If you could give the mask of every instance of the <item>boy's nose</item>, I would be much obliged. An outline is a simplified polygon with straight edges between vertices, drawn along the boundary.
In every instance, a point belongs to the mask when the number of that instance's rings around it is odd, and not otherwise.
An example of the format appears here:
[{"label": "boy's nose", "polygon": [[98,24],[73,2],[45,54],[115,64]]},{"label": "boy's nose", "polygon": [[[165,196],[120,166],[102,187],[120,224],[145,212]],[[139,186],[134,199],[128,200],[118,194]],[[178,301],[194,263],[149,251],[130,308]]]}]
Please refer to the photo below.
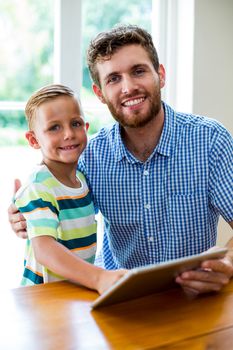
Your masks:
[{"label": "boy's nose", "polygon": [[71,128],[68,128],[64,129],[64,139],[67,139],[72,138],[74,133],[72,129]]}]

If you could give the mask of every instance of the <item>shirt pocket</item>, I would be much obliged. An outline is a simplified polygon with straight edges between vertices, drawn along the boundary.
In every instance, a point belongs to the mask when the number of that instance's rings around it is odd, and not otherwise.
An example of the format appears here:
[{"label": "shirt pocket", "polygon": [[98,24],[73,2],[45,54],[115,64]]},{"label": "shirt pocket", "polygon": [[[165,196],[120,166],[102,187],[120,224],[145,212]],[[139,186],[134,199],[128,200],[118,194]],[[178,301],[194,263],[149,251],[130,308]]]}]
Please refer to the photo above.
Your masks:
[{"label": "shirt pocket", "polygon": [[194,254],[199,253],[209,248],[211,243],[211,238],[209,234],[208,201],[208,193],[204,189],[197,192],[183,193],[172,193],[169,197],[169,212],[170,236],[167,247],[167,258],[172,258],[181,257]]}]

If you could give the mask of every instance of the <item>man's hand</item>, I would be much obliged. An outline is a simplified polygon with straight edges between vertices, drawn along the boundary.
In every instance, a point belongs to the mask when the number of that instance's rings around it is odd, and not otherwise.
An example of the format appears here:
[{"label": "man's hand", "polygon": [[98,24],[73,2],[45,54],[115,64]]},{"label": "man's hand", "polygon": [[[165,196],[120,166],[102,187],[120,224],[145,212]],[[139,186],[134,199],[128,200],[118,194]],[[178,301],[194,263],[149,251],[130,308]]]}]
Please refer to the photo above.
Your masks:
[{"label": "man's hand", "polygon": [[194,297],[200,294],[212,292],[216,292],[220,291],[223,287],[229,283],[230,279],[233,275],[233,262],[231,257],[226,255],[223,259],[216,259],[204,261],[201,265],[201,268],[197,270],[189,271],[184,272],[176,278],[176,282],[181,285],[185,293],[189,296]]},{"label": "man's hand", "polygon": [[[19,238],[27,238],[26,223],[25,219],[22,214],[18,211],[17,207],[12,203],[8,209],[8,219],[11,225],[11,227],[12,229]],[[14,195],[21,186],[21,184],[20,180],[16,179],[14,182]]]}]

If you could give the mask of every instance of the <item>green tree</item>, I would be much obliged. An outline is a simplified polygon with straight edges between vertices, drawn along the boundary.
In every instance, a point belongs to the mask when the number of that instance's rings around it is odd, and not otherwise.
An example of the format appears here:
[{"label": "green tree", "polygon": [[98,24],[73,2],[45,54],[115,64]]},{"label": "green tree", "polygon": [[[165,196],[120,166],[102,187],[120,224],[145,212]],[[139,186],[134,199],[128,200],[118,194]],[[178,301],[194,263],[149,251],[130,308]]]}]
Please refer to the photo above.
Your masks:
[{"label": "green tree", "polygon": [[83,3],[83,28],[82,33],[83,41],[83,85],[86,89],[91,90],[91,82],[86,62],[86,50],[91,39],[98,33],[104,30],[112,28],[115,25],[120,23],[129,24],[137,24],[143,27],[149,31],[151,31],[151,11],[152,5],[151,0],[146,0],[142,1],[138,0],[117,0],[117,2],[112,0],[99,0],[98,2],[94,2],[91,0],[85,0]]},{"label": "green tree", "polygon": [[[54,6],[54,0],[0,0],[0,40],[1,44],[0,51],[0,101],[26,101],[33,91],[53,81]],[[151,31],[151,0],[118,0],[117,3],[112,0],[100,0],[96,3],[91,0],[83,0],[82,54],[83,64],[83,88],[82,96],[85,96],[85,100],[93,101],[93,97],[88,69],[86,63],[86,49],[91,39],[99,32],[110,28],[119,23],[123,23],[138,24]],[[8,126],[15,128],[26,128],[26,123],[23,111],[0,111],[0,130]],[[94,133],[103,125],[107,123],[110,117],[106,113],[102,116],[102,111],[93,110],[87,112],[93,121],[91,124],[90,133]]]},{"label": "green tree", "polygon": [[8,101],[12,100],[25,101],[33,91],[46,84],[52,82],[53,78],[53,34],[54,30],[53,7],[53,0],[42,1],[34,0],[0,0],[0,36],[1,40],[0,65],[0,100]]}]

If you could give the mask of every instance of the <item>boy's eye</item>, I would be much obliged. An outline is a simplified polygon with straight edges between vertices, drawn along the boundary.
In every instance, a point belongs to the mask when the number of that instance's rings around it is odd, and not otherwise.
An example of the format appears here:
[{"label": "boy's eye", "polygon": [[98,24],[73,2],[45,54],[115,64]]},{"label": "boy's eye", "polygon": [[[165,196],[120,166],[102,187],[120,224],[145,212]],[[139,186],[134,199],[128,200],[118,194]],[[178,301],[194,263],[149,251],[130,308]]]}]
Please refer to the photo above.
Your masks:
[{"label": "boy's eye", "polygon": [[77,120],[78,121],[73,121],[72,123],[72,127],[78,127],[82,125],[82,123],[81,122]]},{"label": "boy's eye", "polygon": [[57,124],[53,125],[48,129],[51,131],[56,131],[60,129],[60,126]]}]

